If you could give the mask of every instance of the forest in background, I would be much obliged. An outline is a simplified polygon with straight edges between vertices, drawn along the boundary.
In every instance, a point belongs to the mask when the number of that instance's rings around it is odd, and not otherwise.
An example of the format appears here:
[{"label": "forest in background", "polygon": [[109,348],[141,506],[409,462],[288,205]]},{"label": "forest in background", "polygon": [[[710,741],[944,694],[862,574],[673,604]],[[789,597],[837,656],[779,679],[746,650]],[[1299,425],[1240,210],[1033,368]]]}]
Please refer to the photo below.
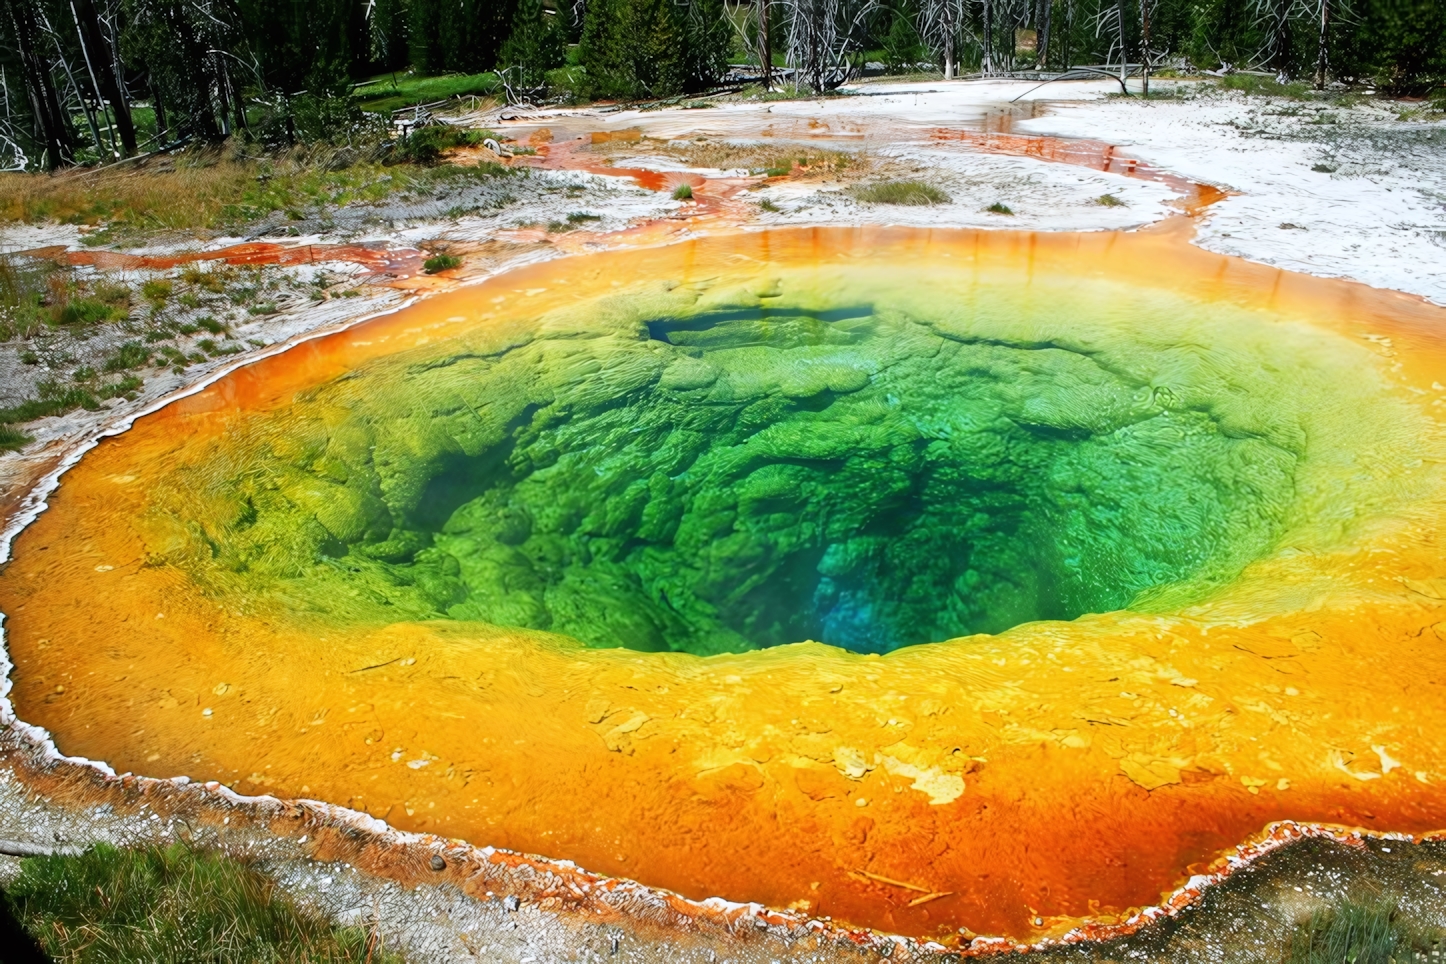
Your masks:
[{"label": "forest in background", "polygon": [[[71,164],[100,164],[170,146],[238,137],[269,146],[385,137],[387,108],[435,94],[486,93],[517,99],[642,99],[702,93],[725,83],[797,94],[830,91],[871,65],[890,74],[1005,75],[1091,66],[1119,71],[1254,70],[1281,80],[1373,86],[1398,95],[1426,95],[1446,78],[1446,5],[1437,0],[0,0],[0,170],[49,169]],[[398,97],[367,102],[369,92],[386,91],[388,76]]]}]

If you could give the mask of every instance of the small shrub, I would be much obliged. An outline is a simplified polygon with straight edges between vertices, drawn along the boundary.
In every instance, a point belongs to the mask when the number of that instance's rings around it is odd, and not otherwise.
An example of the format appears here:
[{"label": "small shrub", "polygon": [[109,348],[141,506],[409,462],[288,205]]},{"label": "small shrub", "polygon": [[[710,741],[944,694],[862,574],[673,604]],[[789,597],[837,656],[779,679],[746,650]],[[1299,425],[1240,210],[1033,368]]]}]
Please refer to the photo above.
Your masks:
[{"label": "small shrub", "polygon": [[249,306],[247,309],[248,313],[254,316],[264,316],[276,314],[280,308],[273,302],[268,301]]},{"label": "small shrub", "polygon": [[763,173],[769,178],[785,176],[791,173],[792,168],[790,164],[787,166],[777,166],[766,168]]},{"label": "small shrub", "polygon": [[985,209],[987,212],[1003,215],[1007,215],[1011,216],[1015,214],[1010,207],[1001,202],[994,202]]},{"label": "small shrub", "polygon": [[1115,195],[1107,193],[1099,197],[1095,202],[1099,205],[1109,207],[1116,207],[1125,206],[1125,202],[1120,199]]},{"label": "small shrub", "polygon": [[574,224],[585,222],[601,220],[601,215],[584,212],[573,212],[567,215],[567,222]]},{"label": "small shrub", "polygon": [[676,187],[672,193],[673,200],[687,201],[693,199],[693,191],[691,186],[687,184],[681,184]]},{"label": "small shrub", "polygon": [[763,198],[760,202],[759,206],[762,211],[769,212],[779,212],[781,208],[769,198]]},{"label": "small shrub", "polygon": [[211,333],[220,335],[226,334],[228,330],[225,324],[208,315],[198,318],[195,322],[196,328],[205,330]]},{"label": "small shrub", "polygon": [[475,131],[446,124],[417,127],[395,147],[394,152],[397,159],[419,164],[435,164],[444,151],[456,147],[480,144],[486,135],[483,131]]},{"label": "small shrub", "polygon": [[1322,162],[1312,165],[1311,171],[1319,173],[1335,173],[1338,169],[1336,165]]},{"label": "small shrub", "polygon": [[875,203],[916,206],[948,203],[951,199],[947,193],[935,186],[925,182],[910,180],[899,180],[856,186],[849,191],[856,199],[868,203]]},{"label": "small shrub", "polygon": [[427,274],[435,274],[442,271],[457,268],[462,263],[460,258],[446,253],[430,256],[423,262],[423,271]]}]

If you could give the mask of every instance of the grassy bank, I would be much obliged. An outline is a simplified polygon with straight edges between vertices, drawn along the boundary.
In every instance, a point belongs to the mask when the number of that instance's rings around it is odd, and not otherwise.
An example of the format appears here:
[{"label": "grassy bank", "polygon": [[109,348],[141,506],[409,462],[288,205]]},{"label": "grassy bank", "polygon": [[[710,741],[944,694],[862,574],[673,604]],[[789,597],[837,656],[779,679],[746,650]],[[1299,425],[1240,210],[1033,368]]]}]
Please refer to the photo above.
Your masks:
[{"label": "grassy bank", "polygon": [[266,876],[247,863],[180,845],[122,850],[102,845],[82,855],[25,858],[19,878],[6,887],[3,901],[12,916],[52,960],[92,964],[211,962],[338,964],[402,964],[402,957],[383,948],[376,929],[334,926],[314,912],[296,904]]},{"label": "grassy bank", "polygon": [[349,149],[329,149],[268,157],[218,150],[189,152],[151,165],[57,175],[0,173],[0,222],[38,223],[51,221],[105,228],[85,238],[87,244],[121,243],[158,230],[236,230],[279,211],[298,217],[306,213],[381,200],[401,192],[424,192],[464,175],[465,169],[414,163],[385,164],[375,159],[359,159]]}]

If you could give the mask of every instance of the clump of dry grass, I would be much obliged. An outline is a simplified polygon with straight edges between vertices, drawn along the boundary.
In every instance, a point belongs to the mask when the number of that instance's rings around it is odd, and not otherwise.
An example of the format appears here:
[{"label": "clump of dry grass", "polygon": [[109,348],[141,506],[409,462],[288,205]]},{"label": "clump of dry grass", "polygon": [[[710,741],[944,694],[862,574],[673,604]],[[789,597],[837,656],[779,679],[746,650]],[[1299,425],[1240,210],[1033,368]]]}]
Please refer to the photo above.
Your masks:
[{"label": "clump of dry grass", "polygon": [[150,224],[158,228],[182,229],[213,226],[227,205],[235,203],[256,180],[258,163],[245,160],[179,164],[172,166],[55,175],[14,173],[0,174],[0,221],[38,222],[52,220],[68,223],[95,224],[116,219]]},{"label": "clump of dry grass", "polygon": [[[112,169],[48,174],[0,174],[0,223],[56,221],[105,227],[109,230],[88,235],[87,244],[102,244],[153,231],[235,228],[282,210],[293,217],[321,208],[376,201],[395,193],[429,188],[457,175],[457,169],[449,166],[430,167],[403,163],[386,166],[372,156],[346,148],[300,149],[279,156],[255,157],[223,150],[198,151]],[[468,170],[469,176],[488,177],[493,173],[481,168]]]}]

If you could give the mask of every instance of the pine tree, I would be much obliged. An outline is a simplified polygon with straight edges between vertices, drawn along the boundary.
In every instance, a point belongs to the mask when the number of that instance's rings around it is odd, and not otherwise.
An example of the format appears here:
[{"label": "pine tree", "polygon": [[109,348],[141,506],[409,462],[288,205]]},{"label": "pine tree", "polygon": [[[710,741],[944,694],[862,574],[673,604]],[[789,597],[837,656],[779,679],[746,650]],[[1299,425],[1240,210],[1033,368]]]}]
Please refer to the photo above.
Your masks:
[{"label": "pine tree", "polygon": [[585,73],[585,93],[594,97],[625,98],[634,96],[639,84],[633,70],[632,39],[632,5],[630,0],[588,0],[580,44],[579,59]]},{"label": "pine tree", "polygon": [[685,20],[688,33],[685,73],[685,89],[689,92],[698,92],[714,86],[727,71],[734,38],[734,29],[723,0],[694,0],[688,5]]},{"label": "pine tree", "polygon": [[520,0],[512,22],[512,30],[498,57],[498,67],[511,71],[510,82],[527,86],[535,86],[544,83],[546,72],[563,65],[566,58],[566,30],[559,16],[546,11],[541,0]]}]

